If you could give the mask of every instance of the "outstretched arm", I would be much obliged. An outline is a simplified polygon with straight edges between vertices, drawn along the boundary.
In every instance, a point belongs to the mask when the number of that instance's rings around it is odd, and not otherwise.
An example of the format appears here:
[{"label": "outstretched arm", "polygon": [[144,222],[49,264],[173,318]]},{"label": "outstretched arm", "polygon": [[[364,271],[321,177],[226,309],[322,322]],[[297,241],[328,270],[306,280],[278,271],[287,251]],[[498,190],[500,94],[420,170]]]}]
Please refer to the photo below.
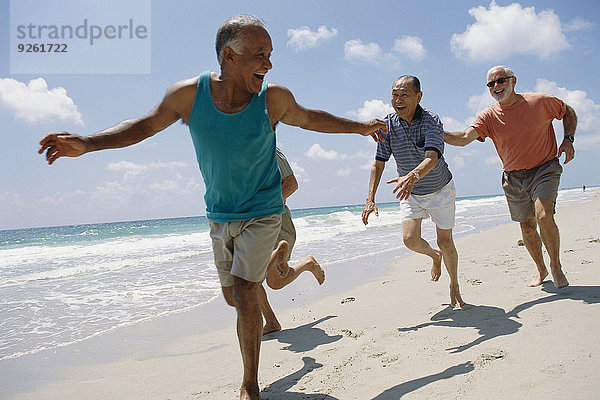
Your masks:
[{"label": "outstretched arm", "polygon": [[564,138],[558,150],[558,158],[565,152],[565,164],[574,159],[575,154],[575,150],[572,142],[567,139],[566,140],[566,136],[574,136],[577,124],[577,116],[573,108],[567,105],[567,110],[563,118]]},{"label": "outstretched arm", "polygon": [[444,141],[449,144],[457,146],[465,146],[475,140],[479,135],[476,130],[472,127],[468,127],[465,131],[455,132],[444,131]]},{"label": "outstretched arm", "polygon": [[38,153],[42,154],[46,150],[46,160],[52,165],[59,157],[77,157],[89,152],[105,149],[126,147],[142,141],[164,129],[180,118],[180,111],[185,100],[185,80],[175,84],[169,89],[160,104],[143,117],[124,121],[112,127],[89,136],[82,136],[66,132],[49,133],[41,139]]},{"label": "outstretched arm", "polygon": [[385,167],[385,163],[376,159],[371,168],[369,183],[368,194],[366,199],[366,203],[362,213],[362,220],[365,225],[369,224],[368,223],[368,219],[371,213],[375,211],[375,216],[378,216],[378,211],[377,207],[375,203],[375,195],[378,187]]},{"label": "outstretched arm", "polygon": [[326,133],[356,133],[366,136],[371,136],[375,141],[384,140],[383,133],[387,133],[387,125],[381,120],[375,119],[365,122],[360,122],[338,117],[324,111],[307,109],[297,103],[293,95],[287,88],[277,85],[270,85],[267,99],[270,117],[273,124],[280,121],[288,125],[300,127],[304,129]]}]

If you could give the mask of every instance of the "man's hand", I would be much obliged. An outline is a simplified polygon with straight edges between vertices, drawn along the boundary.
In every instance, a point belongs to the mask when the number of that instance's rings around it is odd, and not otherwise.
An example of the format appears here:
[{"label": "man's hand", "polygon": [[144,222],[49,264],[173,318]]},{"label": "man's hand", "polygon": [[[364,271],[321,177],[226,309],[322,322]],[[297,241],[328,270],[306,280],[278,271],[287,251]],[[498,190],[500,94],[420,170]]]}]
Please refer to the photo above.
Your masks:
[{"label": "man's hand", "polygon": [[575,150],[572,142],[565,138],[560,146],[558,150],[558,156],[560,159],[561,153],[565,153],[565,159],[564,164],[566,164],[570,161],[574,159],[575,154]]},{"label": "man's hand", "polygon": [[396,182],[397,183],[393,189],[393,193],[396,194],[396,198],[400,200],[408,199],[412,191],[414,184],[417,180],[416,176],[410,172],[409,174],[402,177],[397,177],[386,182],[389,184]]},{"label": "man's hand", "polygon": [[53,164],[55,160],[61,157],[78,157],[87,152],[87,146],[84,138],[78,135],[65,132],[58,132],[45,135],[40,142],[40,147],[37,153],[41,154],[46,150],[46,159],[49,165]]},{"label": "man's hand", "polygon": [[362,220],[365,225],[367,225],[369,216],[372,212],[375,212],[375,216],[378,217],[378,210],[376,205],[374,201],[368,200],[367,201],[362,213]]},{"label": "man's hand", "polygon": [[386,135],[388,134],[388,130],[387,126],[383,120],[377,119],[372,119],[372,120],[365,122],[366,130],[364,133],[360,133],[364,136],[371,136],[376,142],[381,141],[385,141],[384,133]]}]

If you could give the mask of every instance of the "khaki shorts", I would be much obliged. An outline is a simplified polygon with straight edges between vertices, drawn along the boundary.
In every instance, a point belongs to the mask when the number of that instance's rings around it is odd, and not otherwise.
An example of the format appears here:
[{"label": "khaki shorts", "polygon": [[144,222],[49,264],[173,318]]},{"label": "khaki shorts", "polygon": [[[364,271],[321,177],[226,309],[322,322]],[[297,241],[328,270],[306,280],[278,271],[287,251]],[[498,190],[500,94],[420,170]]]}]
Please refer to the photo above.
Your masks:
[{"label": "khaki shorts", "polygon": [[455,224],[455,186],[452,178],[443,188],[434,193],[423,195],[410,195],[409,198],[401,203],[402,220],[427,219],[430,215],[432,220],[439,229],[452,229]]},{"label": "khaki shorts", "polygon": [[513,221],[522,222],[535,217],[535,202],[538,198],[550,200],[556,203],[561,174],[563,170],[557,157],[550,161],[528,170],[504,171],[502,177],[502,184],[508,204],[510,214]]},{"label": "khaki shorts", "polygon": [[281,240],[285,240],[289,245],[289,249],[287,259],[289,261],[292,251],[294,245],[296,240],[296,232],[295,227],[292,221],[291,213],[289,209],[286,204],[285,209],[285,214],[282,214],[282,219],[281,228],[278,236],[276,240],[274,248],[278,246],[277,245]]},{"label": "khaki shorts", "polygon": [[233,275],[251,282],[262,282],[265,278],[268,264],[281,224],[281,214],[276,214],[270,216],[248,220],[223,223],[209,222],[214,258],[222,288],[233,286],[234,281]]}]

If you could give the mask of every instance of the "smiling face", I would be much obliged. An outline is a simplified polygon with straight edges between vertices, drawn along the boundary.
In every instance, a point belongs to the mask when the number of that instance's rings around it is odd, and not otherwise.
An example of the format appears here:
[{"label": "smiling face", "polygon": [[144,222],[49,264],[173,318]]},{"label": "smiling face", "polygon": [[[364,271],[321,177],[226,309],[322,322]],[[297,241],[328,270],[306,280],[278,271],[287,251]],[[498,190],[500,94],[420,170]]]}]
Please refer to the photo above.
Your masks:
[{"label": "smiling face", "polygon": [[[499,103],[504,106],[514,104],[516,95],[514,89],[516,82],[516,77],[511,77],[501,67],[490,71],[487,76],[487,82],[492,82],[495,84],[488,88],[492,97]],[[503,84],[496,82],[500,78],[510,78],[511,79],[506,79]]]},{"label": "smiling face", "polygon": [[246,29],[243,51],[239,55],[231,49],[233,59],[234,72],[241,85],[250,93],[260,93],[262,85],[265,75],[272,67],[270,59],[272,49],[271,38],[265,29],[258,27],[251,27]]},{"label": "smiling face", "polygon": [[410,79],[404,78],[399,78],[394,84],[392,90],[391,104],[398,116],[410,124],[413,118],[416,109],[422,97],[422,92],[416,91]]}]

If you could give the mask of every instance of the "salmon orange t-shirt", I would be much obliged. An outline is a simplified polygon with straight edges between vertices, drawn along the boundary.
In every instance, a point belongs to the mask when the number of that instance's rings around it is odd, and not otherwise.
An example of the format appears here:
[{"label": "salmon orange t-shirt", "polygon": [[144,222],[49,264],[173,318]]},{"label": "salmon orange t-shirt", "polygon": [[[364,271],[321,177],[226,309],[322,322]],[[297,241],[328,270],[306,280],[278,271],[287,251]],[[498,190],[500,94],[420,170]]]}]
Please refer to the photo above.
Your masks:
[{"label": "salmon orange t-shirt", "polygon": [[509,171],[534,168],[557,156],[557,143],[552,123],[554,119],[562,119],[566,112],[566,104],[561,100],[546,93],[523,93],[521,99],[511,106],[503,107],[498,102],[483,111],[475,118],[472,125],[479,134],[478,140],[483,141],[488,137],[493,141],[505,171]]}]

